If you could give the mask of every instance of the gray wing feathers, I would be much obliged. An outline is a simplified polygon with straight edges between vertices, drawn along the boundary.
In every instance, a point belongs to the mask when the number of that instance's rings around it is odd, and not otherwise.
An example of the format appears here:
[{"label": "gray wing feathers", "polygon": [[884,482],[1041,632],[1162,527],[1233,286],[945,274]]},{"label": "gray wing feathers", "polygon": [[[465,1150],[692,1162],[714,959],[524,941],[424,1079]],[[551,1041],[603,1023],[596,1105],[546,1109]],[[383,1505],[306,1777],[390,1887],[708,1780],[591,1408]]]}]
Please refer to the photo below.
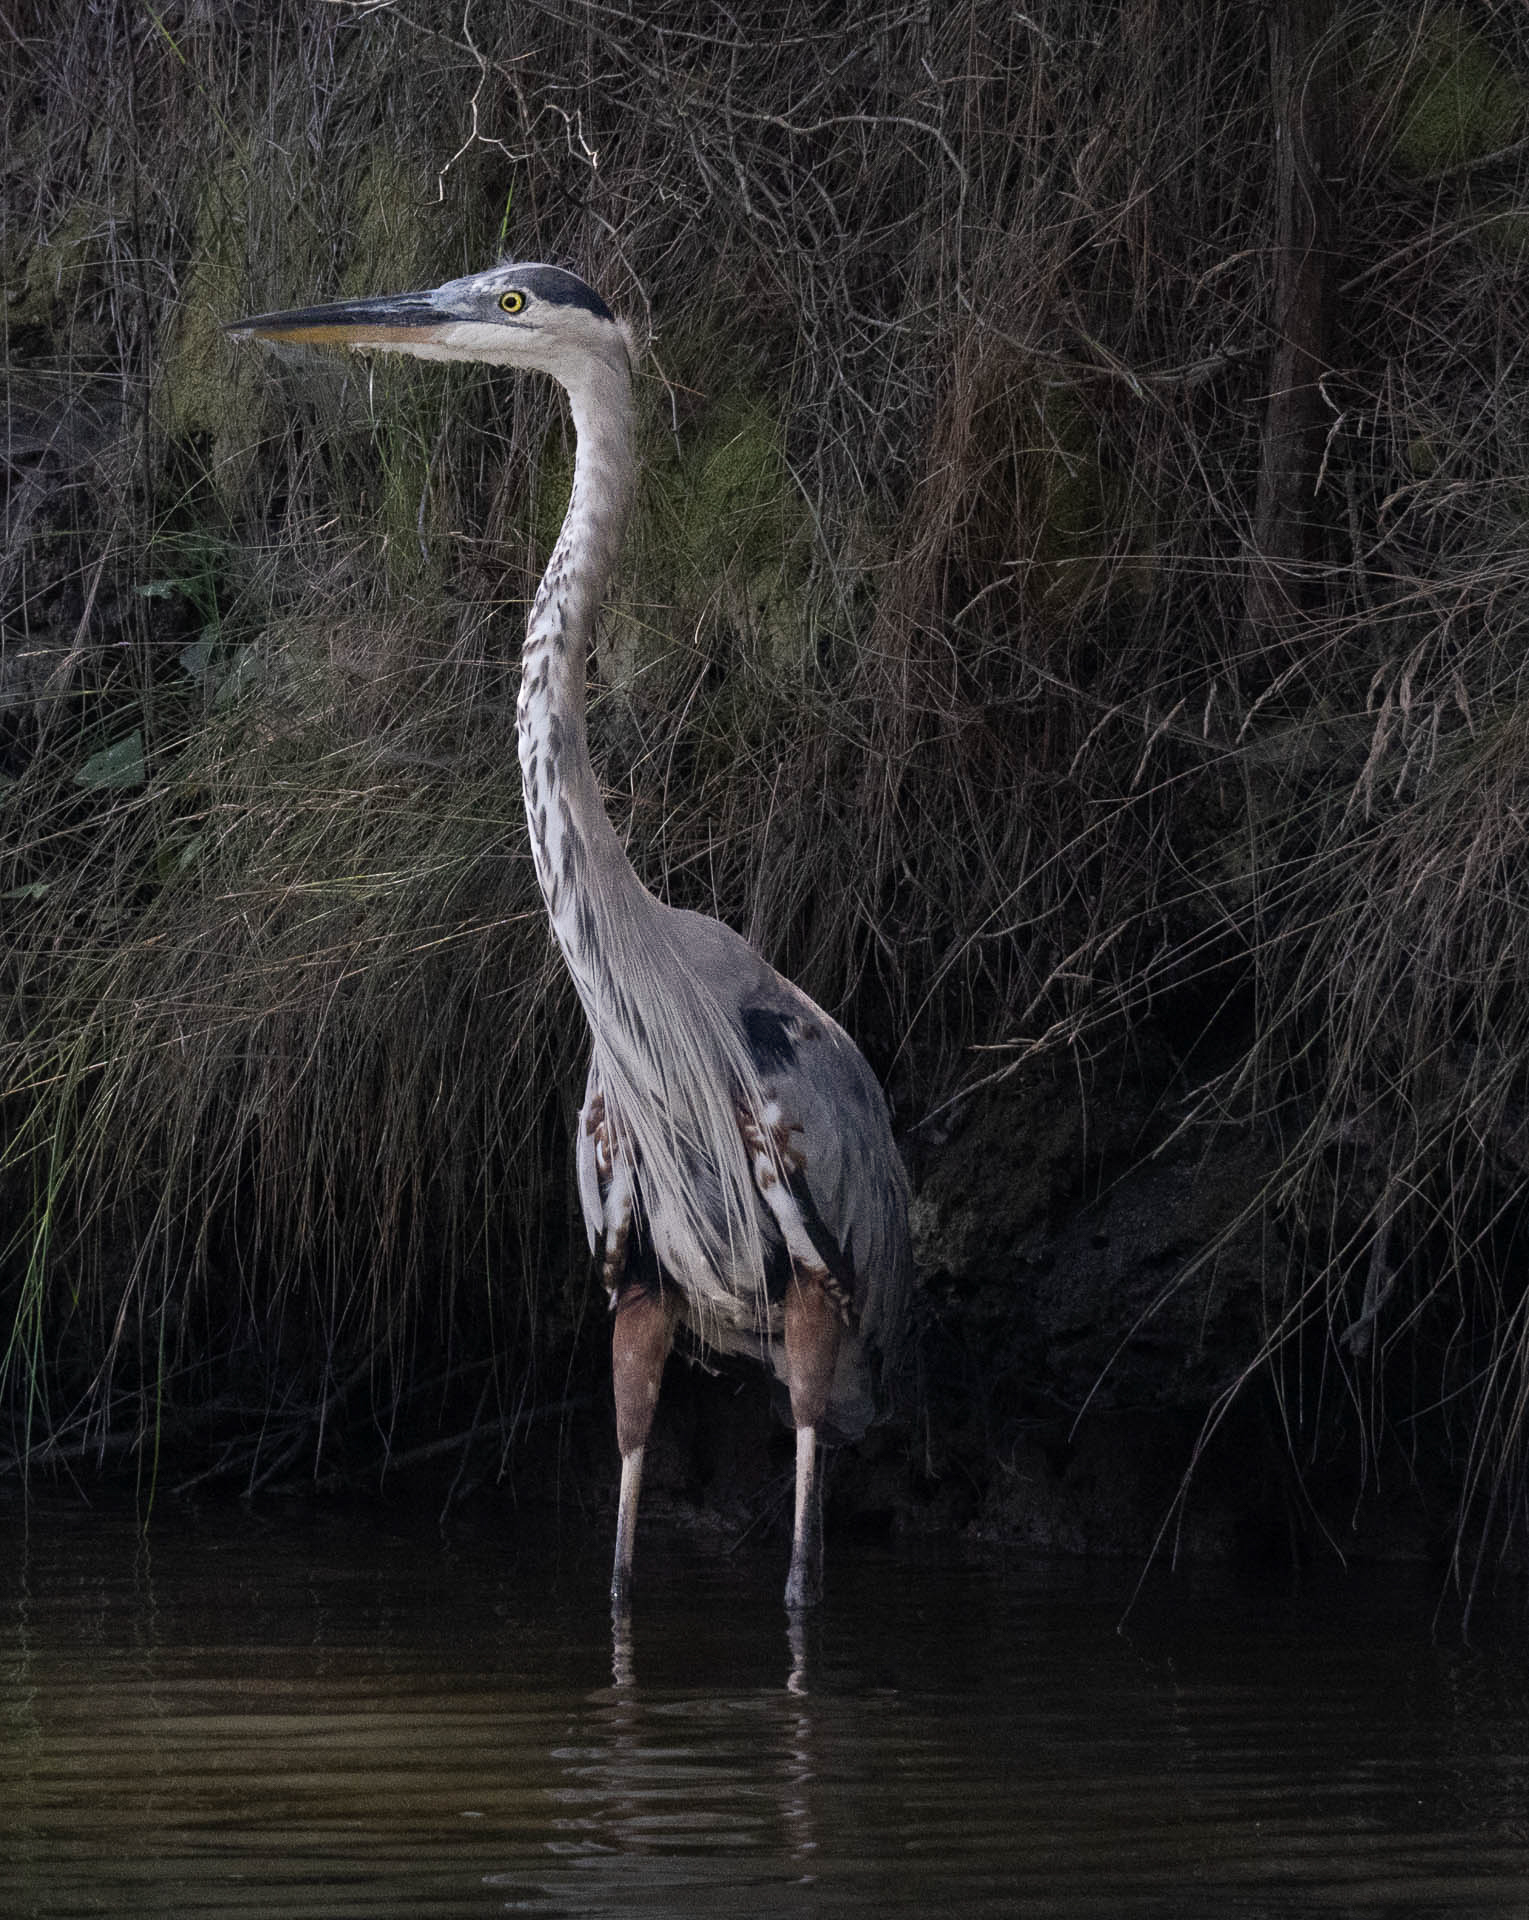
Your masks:
[{"label": "gray wing feathers", "polygon": [[779,1105],[821,1223],[850,1262],[855,1278],[855,1305],[862,1332],[888,1353],[905,1326],[913,1280],[907,1221],[907,1175],[894,1143],[883,1089],[850,1036],[801,989],[774,971],[740,936],[720,923],[691,915],[675,915],[686,924],[688,950],[713,977],[713,992],[730,1000],[757,1067],[762,1094]]},{"label": "gray wing feathers", "polygon": [[[662,908],[656,929],[669,948],[669,971],[653,968],[655,990],[644,1001],[648,1030],[671,1038],[673,1026],[657,984],[683,973],[691,999],[702,995],[719,1023],[732,1031],[728,1049],[753,1081],[745,1093],[719,1055],[710,1076],[764,1115],[773,1105],[784,1151],[804,1186],[819,1229],[831,1239],[852,1271],[854,1308],[860,1332],[887,1355],[895,1348],[907,1318],[912,1274],[907,1222],[907,1182],[880,1085],[849,1036],[801,990],[778,974],[734,931],[708,917]],[[597,1038],[576,1150],[579,1195],[592,1247],[597,1246],[606,1224],[593,1140],[584,1122],[595,1092],[612,1093],[601,1081]]]},{"label": "gray wing feathers", "polygon": [[886,1351],[895,1345],[906,1318],[911,1279],[906,1173],[895,1146],[882,1090],[861,1054],[841,1028],[804,996],[803,1031],[792,1061],[764,1079],[792,1130],[791,1145],[802,1153],[804,1178],[821,1222],[848,1259],[855,1279],[855,1305],[862,1333]]}]

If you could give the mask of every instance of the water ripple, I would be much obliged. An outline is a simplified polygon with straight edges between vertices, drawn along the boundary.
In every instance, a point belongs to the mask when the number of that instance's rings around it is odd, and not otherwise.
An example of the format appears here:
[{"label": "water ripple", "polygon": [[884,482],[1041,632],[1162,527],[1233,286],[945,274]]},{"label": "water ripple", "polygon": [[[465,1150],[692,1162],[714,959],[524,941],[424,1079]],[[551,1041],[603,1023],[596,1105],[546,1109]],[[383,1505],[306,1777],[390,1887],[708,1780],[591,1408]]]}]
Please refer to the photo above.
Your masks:
[{"label": "water ripple", "polygon": [[1402,1578],[1253,1603],[1210,1581],[1164,1584],[1120,1633],[1127,1578],[1067,1565],[1007,1569],[837,1554],[830,1602],[805,1633],[786,1632],[772,1560],[723,1560],[651,1538],[656,1573],[630,1635],[611,1640],[599,1553],[519,1538],[514,1562],[493,1543],[320,1519],[258,1526],[228,1515],[157,1524],[146,1552],[130,1524],[34,1515],[24,1550],[0,1581],[0,1911],[7,1915],[364,1916],[485,1914],[1118,1916],[1138,1920],[1311,1915],[1485,1917],[1529,1910],[1529,1665],[1516,1626],[1477,1650],[1429,1643],[1430,1594]]}]

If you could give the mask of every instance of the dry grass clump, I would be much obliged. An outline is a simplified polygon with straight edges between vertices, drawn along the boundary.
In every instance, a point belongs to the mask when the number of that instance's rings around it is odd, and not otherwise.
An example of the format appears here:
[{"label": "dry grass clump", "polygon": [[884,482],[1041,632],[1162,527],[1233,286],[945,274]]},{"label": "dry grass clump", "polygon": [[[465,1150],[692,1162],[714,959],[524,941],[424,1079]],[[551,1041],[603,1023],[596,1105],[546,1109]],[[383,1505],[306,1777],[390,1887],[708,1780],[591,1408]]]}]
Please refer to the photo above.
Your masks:
[{"label": "dry grass clump", "polygon": [[567,433],[553,395],[480,373],[236,357],[218,326],[254,307],[438,280],[509,252],[570,261],[650,331],[646,481],[628,574],[602,641],[595,747],[639,871],[672,899],[722,913],[853,1024],[912,1127],[1021,1063],[1050,1060],[1081,1078],[1151,1057],[1168,1131],[1235,1123],[1274,1141],[1278,1177],[1246,1205],[1268,1227],[1270,1334],[1253,1367],[1280,1379],[1305,1446],[1352,1428],[1362,1448],[1399,1420],[1457,1462],[1472,1529],[1519,1500],[1524,1325],[1516,1286],[1525,1044],[1518,893],[1523,605],[1525,24],[1509,5],[1335,8],[1302,68],[1333,126],[1320,416],[1275,620],[1251,592],[1283,243],[1266,23],[1250,8],[774,6],[744,24],[682,0],[630,12],[553,0],[482,13],[402,0],[386,8],[45,10],[12,59],[3,193],[9,366],[5,733],[4,1318],[18,1458],[117,1445],[180,1419],[258,1476],[363,1401],[400,1435],[510,1419],[543,1398],[587,1296],[563,1162],[580,1045],[523,854],[511,730],[518,622],[568,481]]}]

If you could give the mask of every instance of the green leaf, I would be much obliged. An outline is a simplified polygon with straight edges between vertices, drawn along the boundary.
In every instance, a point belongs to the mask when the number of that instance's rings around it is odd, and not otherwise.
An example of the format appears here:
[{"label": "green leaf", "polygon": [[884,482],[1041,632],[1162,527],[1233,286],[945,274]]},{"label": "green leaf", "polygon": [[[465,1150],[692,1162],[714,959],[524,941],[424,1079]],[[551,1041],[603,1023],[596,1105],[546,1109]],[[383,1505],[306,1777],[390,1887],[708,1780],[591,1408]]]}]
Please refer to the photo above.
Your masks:
[{"label": "green leaf", "polygon": [[218,641],[217,629],[206,628],[200,638],[184,647],[177,656],[178,662],[187,674],[199,680],[206,672]]},{"label": "green leaf", "polygon": [[75,783],[88,788],[128,788],[142,785],[147,777],[142,729],[135,730],[88,757],[75,774]]},{"label": "green leaf", "polygon": [[203,832],[187,833],[177,830],[158,845],[154,855],[156,873],[162,882],[168,882],[198,861],[206,844],[206,836]]},{"label": "green leaf", "polygon": [[235,653],[230,670],[217,688],[214,698],[215,707],[222,709],[232,704],[248,687],[258,684],[264,675],[264,667],[252,645],[245,645]]}]

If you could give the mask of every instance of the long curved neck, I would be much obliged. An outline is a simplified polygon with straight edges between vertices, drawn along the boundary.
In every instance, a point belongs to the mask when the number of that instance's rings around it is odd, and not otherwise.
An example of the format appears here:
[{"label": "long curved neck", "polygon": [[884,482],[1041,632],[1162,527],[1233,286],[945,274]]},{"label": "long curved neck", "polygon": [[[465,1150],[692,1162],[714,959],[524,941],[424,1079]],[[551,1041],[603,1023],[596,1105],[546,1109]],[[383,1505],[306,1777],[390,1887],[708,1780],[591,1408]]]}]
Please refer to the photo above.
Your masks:
[{"label": "long curved neck", "polygon": [[577,440],[572,494],[563,525],[533,604],[525,638],[517,725],[522,784],[535,868],[554,931],[587,1006],[599,957],[598,926],[620,905],[655,904],[640,884],[607,818],[589,757],[585,720],[587,655],[594,624],[623,539],[634,491],[633,416],[630,376],[625,364],[590,358],[567,381]]},{"label": "long curved neck", "polygon": [[617,559],[635,487],[630,376],[624,357],[582,361],[559,376],[569,392],[578,439],[569,509],[528,620],[518,712],[519,757],[534,863],[555,934],[587,1016],[609,1131],[635,1181],[635,1204],[662,1239],[660,1257],[699,1288],[702,1305],[715,1308],[732,1275],[763,1292],[765,1259],[753,1167],[738,1124],[738,1100],[763,1113],[766,1109],[755,1066],[731,1018],[674,934],[673,917],[639,882],[605,814],[589,758],[585,722],[586,659],[598,606]]}]

